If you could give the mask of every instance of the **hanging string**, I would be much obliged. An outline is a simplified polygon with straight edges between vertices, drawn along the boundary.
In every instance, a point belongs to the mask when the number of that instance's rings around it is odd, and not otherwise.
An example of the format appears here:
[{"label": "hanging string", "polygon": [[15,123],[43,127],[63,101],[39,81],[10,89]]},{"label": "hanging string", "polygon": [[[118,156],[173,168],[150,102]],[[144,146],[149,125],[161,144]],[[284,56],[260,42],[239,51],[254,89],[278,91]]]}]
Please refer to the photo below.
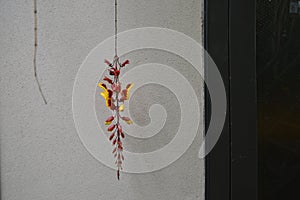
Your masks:
[{"label": "hanging string", "polygon": [[118,40],[117,36],[118,32],[118,26],[117,28],[118,24],[117,25],[118,21],[118,10],[117,5],[118,7],[117,2],[118,4],[117,0],[115,0],[115,55],[117,58],[117,52],[118,54],[117,49],[117,38]]},{"label": "hanging string", "polygon": [[37,0],[34,0],[34,52],[33,59],[34,75],[35,79],[41,96],[45,104],[47,104],[47,101],[41,87],[41,85],[38,78],[37,73],[37,45],[38,47],[37,38]]},{"label": "hanging string", "polygon": [[114,35],[115,49],[115,53],[114,60],[111,62],[107,60],[104,61],[108,68],[109,76],[113,76],[113,80],[105,76],[104,81],[111,85],[109,89],[106,84],[99,82],[98,86],[104,90],[101,94],[104,98],[106,102],[106,106],[112,111],[112,115],[105,121],[105,124],[110,126],[106,129],[111,134],[109,138],[114,148],[112,152],[116,160],[115,163],[117,167],[117,179],[120,180],[120,173],[122,169],[122,164],[124,160],[123,151],[123,143],[122,138],[126,138],[122,128],[121,120],[128,124],[132,124],[133,123],[129,117],[123,116],[120,112],[124,111],[124,102],[129,99],[129,94],[130,90],[133,86],[132,82],[129,84],[121,91],[121,84],[119,80],[120,75],[122,68],[129,64],[129,60],[125,60],[125,61],[121,63],[118,56],[118,8],[118,4],[117,0],[115,0],[115,31]]}]

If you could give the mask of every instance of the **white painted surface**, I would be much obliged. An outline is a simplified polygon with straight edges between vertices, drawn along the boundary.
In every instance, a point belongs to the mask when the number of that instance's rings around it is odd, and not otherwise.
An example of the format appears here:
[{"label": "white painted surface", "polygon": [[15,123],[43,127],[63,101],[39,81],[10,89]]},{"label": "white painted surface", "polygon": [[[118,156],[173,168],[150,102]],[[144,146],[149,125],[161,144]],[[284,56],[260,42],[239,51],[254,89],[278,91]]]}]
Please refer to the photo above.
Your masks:
[{"label": "white painted surface", "polygon": [[[122,174],[121,181],[116,181],[115,172],[97,161],[87,152],[77,135],[72,116],[72,94],[73,84],[78,68],[91,49],[113,33],[113,0],[88,0],[84,1],[66,0],[38,1],[38,73],[40,77],[42,88],[49,103],[44,105],[37,88],[33,74],[33,0],[1,0],[0,5],[0,66],[0,91],[1,177],[2,200],[52,200],[56,199],[71,200],[83,199],[90,200],[113,200],[117,199],[128,200],[197,200],[204,199],[204,162],[197,158],[202,131],[200,130],[196,140],[188,151],[178,160],[170,166],[159,171],[142,175]],[[147,26],[155,26],[169,28],[182,32],[199,41],[201,37],[201,6],[200,0],[141,0],[137,1],[129,0],[120,1],[120,7],[119,11],[120,19],[120,31]],[[128,149],[132,151],[149,151],[165,145],[171,138],[180,117],[180,111],[176,107],[176,101],[170,92],[164,87],[145,86],[144,90],[137,91],[132,97],[133,105],[143,102],[141,107],[131,109],[137,124],[148,124],[148,113],[144,112],[153,102],[163,104],[172,117],[167,119],[165,127],[160,133],[164,136],[147,142],[135,140],[126,140]],[[134,52],[126,56],[136,65],[153,61],[172,66],[190,80],[194,87],[199,88],[196,92],[201,100],[203,93],[200,78],[184,60],[164,52],[145,50],[140,52]],[[145,94],[150,94],[155,98],[145,99]]]}]

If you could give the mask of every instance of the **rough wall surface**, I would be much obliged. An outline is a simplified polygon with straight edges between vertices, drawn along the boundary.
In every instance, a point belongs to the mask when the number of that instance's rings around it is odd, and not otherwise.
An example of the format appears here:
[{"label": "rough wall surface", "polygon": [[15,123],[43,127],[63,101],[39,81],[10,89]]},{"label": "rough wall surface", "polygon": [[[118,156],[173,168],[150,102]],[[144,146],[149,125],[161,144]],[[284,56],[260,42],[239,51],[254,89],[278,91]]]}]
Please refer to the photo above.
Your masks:
[{"label": "rough wall surface", "polygon": [[[197,152],[202,134],[201,130],[191,148],[178,160],[168,167],[159,171],[141,175],[123,174],[121,181],[116,181],[115,172],[94,159],[86,150],[79,139],[74,124],[72,114],[72,95],[73,83],[78,69],[90,50],[113,33],[113,2],[109,0],[86,0],[82,1],[66,0],[38,1],[38,45],[37,64],[41,85],[49,104],[44,105],[34,79],[33,72],[33,0],[0,0],[0,66],[0,92],[1,176],[1,194],[3,200],[52,200],[56,199],[71,200],[83,199],[90,200],[113,200],[117,199],[128,200],[197,200],[204,199],[204,161],[197,159]],[[201,39],[201,0],[195,0],[141,0],[137,1],[127,0],[119,2],[120,31],[147,26],[163,27],[173,29],[184,33],[198,41]],[[134,64],[153,60],[171,65],[191,80],[193,86],[201,85],[200,79],[186,62],[171,55],[153,51],[142,51],[127,55]],[[164,102],[164,97],[173,98],[164,87],[153,89],[150,85],[133,95],[133,101],[144,101],[144,109],[147,105],[147,99],[142,99],[143,93],[151,93],[158,97],[160,91],[165,94],[156,100]],[[173,109],[171,104],[165,104],[166,109],[170,112],[170,124],[166,124],[163,134],[172,136],[173,128],[180,117],[177,109]],[[129,148],[134,151],[152,150],[159,147],[168,141],[169,137],[165,137],[165,141],[153,141],[144,146],[137,143],[128,141]],[[135,114],[139,110],[132,110],[138,124],[147,123],[147,116]],[[201,100],[203,92],[200,88],[197,93]]]}]

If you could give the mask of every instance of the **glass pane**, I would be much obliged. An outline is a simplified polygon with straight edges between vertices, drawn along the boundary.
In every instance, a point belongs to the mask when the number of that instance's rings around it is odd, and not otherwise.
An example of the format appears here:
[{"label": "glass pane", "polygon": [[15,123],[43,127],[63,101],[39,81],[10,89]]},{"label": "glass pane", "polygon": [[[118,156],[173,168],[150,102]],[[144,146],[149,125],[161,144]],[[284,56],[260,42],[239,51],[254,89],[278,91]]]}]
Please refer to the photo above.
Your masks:
[{"label": "glass pane", "polygon": [[256,34],[257,40],[257,72],[258,84],[259,140],[260,172],[259,176],[260,184],[260,200],[293,199],[299,199],[300,195],[298,191],[300,186],[300,100],[300,36],[300,1],[296,0],[257,0],[256,16],[257,20]]}]

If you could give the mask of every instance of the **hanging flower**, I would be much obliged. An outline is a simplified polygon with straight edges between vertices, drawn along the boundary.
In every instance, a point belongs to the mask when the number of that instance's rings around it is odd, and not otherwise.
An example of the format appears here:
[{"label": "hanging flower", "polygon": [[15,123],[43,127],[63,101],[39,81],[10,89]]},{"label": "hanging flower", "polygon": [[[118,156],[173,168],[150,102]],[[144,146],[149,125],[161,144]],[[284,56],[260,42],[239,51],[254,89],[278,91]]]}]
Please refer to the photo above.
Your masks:
[{"label": "hanging flower", "polygon": [[104,124],[109,126],[107,130],[110,134],[109,139],[114,147],[113,154],[116,159],[117,175],[119,180],[120,170],[122,170],[122,164],[124,159],[123,152],[123,144],[121,139],[125,138],[125,133],[124,135],[123,129],[120,123],[121,119],[128,124],[132,124],[133,123],[131,119],[127,117],[121,117],[120,112],[123,112],[125,108],[124,101],[129,99],[130,91],[134,84],[128,84],[124,90],[122,90],[121,85],[119,81],[119,76],[121,72],[121,68],[130,63],[128,59],[120,65],[119,59],[116,55],[112,63],[105,59],[105,63],[109,66],[108,73],[114,78],[109,78],[105,76],[103,80],[107,82],[111,89],[108,89],[107,85],[103,83],[99,83],[98,86],[104,91],[101,94],[105,100],[106,106],[112,110],[113,115],[107,118]]},{"label": "hanging flower", "polygon": [[130,90],[133,86],[133,84],[128,84],[125,90],[121,90],[121,83],[119,82],[119,78],[121,71],[121,69],[130,63],[129,60],[126,60],[122,63],[121,63],[117,54],[117,0],[115,0],[115,55],[113,61],[104,60],[104,62],[108,67],[108,73],[111,77],[109,78],[105,76],[103,80],[107,82],[112,90],[108,89],[106,85],[102,83],[99,83],[98,86],[104,90],[100,94],[105,98],[106,106],[112,110],[113,115],[106,119],[105,124],[109,126],[107,130],[110,134],[109,140],[111,141],[114,148],[112,152],[116,159],[115,163],[117,168],[117,175],[118,181],[120,178],[120,170],[122,170],[122,164],[124,160],[123,151],[123,147],[122,138],[126,137],[125,136],[121,124],[120,125],[121,118],[128,124],[132,124],[132,121],[127,117],[121,117],[120,112],[124,111],[124,101],[129,99],[129,94]]}]

